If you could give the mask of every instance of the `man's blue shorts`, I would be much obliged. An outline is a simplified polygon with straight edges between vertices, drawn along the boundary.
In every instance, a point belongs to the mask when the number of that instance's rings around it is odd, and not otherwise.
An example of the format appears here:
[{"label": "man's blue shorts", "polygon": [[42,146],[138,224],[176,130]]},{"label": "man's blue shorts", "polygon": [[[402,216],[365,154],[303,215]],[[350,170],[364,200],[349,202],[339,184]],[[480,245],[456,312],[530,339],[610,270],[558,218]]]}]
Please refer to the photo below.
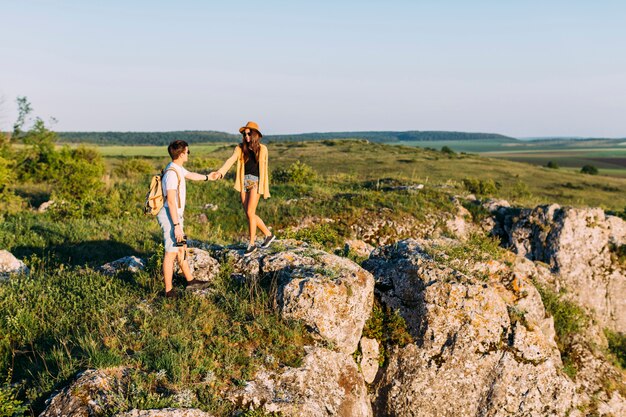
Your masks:
[{"label": "man's blue shorts", "polygon": [[[163,231],[163,235],[165,252],[178,252],[179,248],[176,244],[175,234],[172,220],[168,208],[163,207],[157,215],[157,219]],[[183,227],[183,220],[182,215],[179,219],[180,226]]]}]

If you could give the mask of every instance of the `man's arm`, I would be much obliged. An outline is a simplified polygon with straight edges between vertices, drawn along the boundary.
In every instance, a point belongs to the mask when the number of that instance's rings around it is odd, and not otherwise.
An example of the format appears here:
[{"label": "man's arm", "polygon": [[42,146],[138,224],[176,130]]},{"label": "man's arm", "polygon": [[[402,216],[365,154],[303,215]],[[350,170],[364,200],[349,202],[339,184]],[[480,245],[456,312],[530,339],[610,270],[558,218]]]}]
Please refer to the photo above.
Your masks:
[{"label": "man's arm", "polygon": [[215,175],[212,173],[208,175],[191,172],[188,172],[185,176],[185,178],[190,180],[197,181],[205,181],[209,180],[213,181],[217,179]]}]

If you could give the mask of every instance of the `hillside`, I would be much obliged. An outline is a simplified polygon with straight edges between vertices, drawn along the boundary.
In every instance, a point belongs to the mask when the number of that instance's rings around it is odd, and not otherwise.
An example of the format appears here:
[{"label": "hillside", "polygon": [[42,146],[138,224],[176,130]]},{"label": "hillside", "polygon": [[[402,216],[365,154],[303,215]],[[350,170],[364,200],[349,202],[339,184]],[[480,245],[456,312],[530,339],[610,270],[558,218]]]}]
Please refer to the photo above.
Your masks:
[{"label": "hillside", "polygon": [[[446,415],[520,416],[524,415],[593,416],[620,415],[626,394],[622,371],[626,363],[623,310],[626,233],[625,217],[626,181],[468,155],[357,140],[269,143],[272,198],[260,202],[258,212],[280,238],[270,249],[242,258],[247,226],[238,193],[232,190],[233,172],[219,182],[188,182],[185,225],[195,277],[212,283],[205,291],[186,291],[179,301],[164,300],[161,271],[162,245],[158,223],[141,212],[149,178],[168,161],[164,147],[147,147],[148,155],[103,157],[98,148],[25,146],[4,149],[6,161],[18,161],[3,179],[0,201],[0,258],[7,260],[0,268],[0,401],[9,415],[178,416],[299,416]],[[187,169],[202,173],[215,169],[233,152],[230,146],[192,146]],[[613,214],[584,206],[602,206]],[[180,276],[174,286],[183,290]],[[177,410],[147,412],[170,407]]]}]

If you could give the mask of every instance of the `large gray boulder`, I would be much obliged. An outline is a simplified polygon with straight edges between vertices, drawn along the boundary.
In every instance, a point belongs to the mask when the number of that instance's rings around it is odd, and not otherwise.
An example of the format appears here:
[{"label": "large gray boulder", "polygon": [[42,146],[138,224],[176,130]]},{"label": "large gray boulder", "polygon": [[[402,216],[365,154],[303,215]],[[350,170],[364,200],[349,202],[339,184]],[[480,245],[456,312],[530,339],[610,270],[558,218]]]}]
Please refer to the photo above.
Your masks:
[{"label": "large gray boulder", "polygon": [[239,407],[246,409],[261,409],[265,412],[278,412],[282,416],[305,417],[337,416],[346,417],[368,417],[373,415],[365,384],[356,364],[350,355],[317,347],[310,347],[300,368],[286,368],[276,372],[268,371],[258,372],[254,380],[247,383],[245,387],[232,391],[228,397]]},{"label": "large gray boulder", "polygon": [[626,332],[626,273],[623,263],[616,259],[615,250],[626,243],[626,222],[619,218],[607,215],[599,208],[584,209],[565,207],[553,204],[524,210],[501,217],[504,240],[515,253],[534,261],[540,261],[548,265],[554,276],[547,284],[557,291],[563,288],[567,290],[567,297],[578,304],[586,307],[594,316],[601,326],[608,327],[620,332]]},{"label": "large gray boulder", "polygon": [[260,250],[248,257],[243,257],[243,250],[229,249],[217,249],[217,257],[229,259],[234,263],[234,272],[248,280],[272,280],[276,287],[275,300],[282,317],[287,319],[302,320],[312,331],[313,336],[329,342],[338,350],[345,353],[351,353],[356,350],[366,321],[369,316],[373,302],[374,279],[371,274],[352,261],[314,248],[297,241],[278,241],[274,244],[277,249],[264,251]]},{"label": "large gray boulder", "polygon": [[579,404],[574,385],[560,370],[561,364],[553,340],[549,340],[531,316],[515,314],[517,296],[502,296],[503,287],[468,276],[434,261],[427,253],[422,242],[410,239],[376,249],[363,266],[374,274],[381,301],[399,312],[406,322],[415,342],[403,347],[390,347],[388,365],[380,371],[374,386],[373,401],[375,415],[414,416],[544,416],[548,415],[565,416]]},{"label": "large gray boulder", "polygon": [[30,272],[28,267],[22,261],[18,259],[12,254],[6,250],[0,250],[0,280],[7,279],[13,274],[23,274],[28,275]]}]

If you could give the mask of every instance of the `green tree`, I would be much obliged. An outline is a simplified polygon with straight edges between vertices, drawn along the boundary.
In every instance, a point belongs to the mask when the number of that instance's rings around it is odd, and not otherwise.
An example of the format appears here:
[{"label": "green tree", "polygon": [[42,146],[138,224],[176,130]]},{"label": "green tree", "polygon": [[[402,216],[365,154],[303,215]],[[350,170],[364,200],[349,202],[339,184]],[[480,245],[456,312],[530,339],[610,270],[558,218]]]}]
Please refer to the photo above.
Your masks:
[{"label": "green tree", "polygon": [[555,169],[559,169],[559,167],[558,163],[553,161],[549,161],[546,166],[548,168]]},{"label": "green tree", "polygon": [[584,165],[581,169],[580,173],[592,175],[597,175],[599,172],[597,168],[595,166],[591,165]]},{"label": "green tree", "polygon": [[443,146],[441,149],[441,152],[445,154],[451,155],[455,155],[456,154],[454,150],[451,148],[447,146]]}]

